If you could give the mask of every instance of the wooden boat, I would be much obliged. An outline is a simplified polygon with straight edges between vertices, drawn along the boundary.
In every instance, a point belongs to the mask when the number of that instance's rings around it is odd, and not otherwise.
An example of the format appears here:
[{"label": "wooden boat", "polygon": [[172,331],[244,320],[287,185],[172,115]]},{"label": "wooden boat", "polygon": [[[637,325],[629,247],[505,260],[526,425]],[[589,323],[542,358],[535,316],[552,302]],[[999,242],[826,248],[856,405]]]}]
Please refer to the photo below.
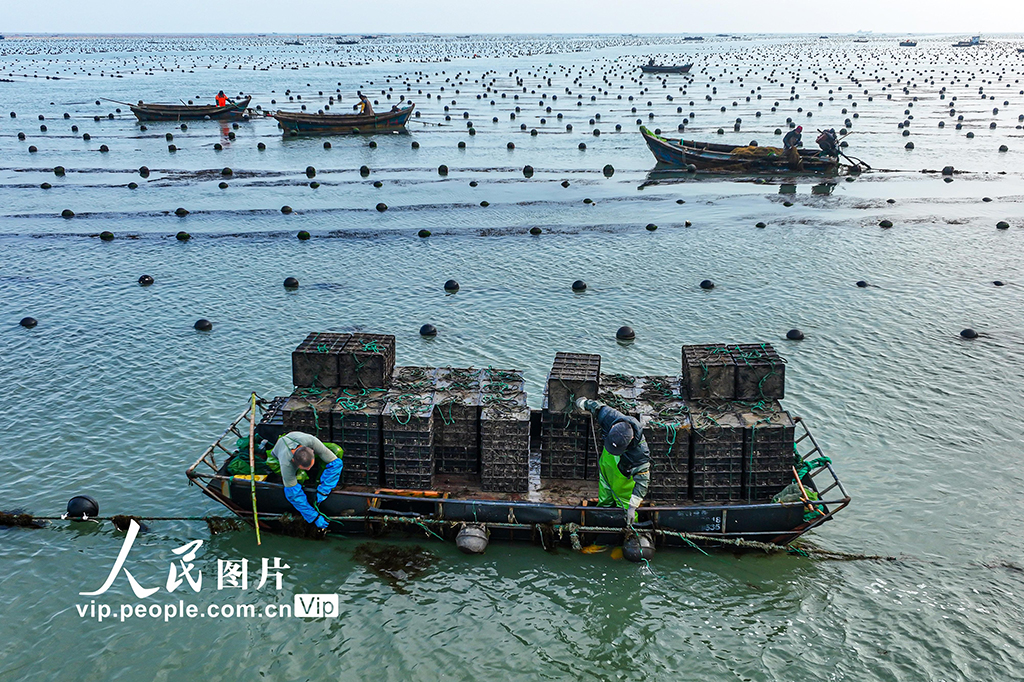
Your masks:
[{"label": "wooden boat", "polygon": [[405,130],[405,126],[413,112],[415,105],[411,103],[406,107],[372,115],[356,114],[333,114],[320,112],[314,113],[277,111],[272,114],[287,134],[325,134],[370,133]]},{"label": "wooden boat", "polygon": [[191,120],[220,119],[241,117],[247,110],[251,97],[246,97],[222,107],[214,105],[179,105],[147,104],[141,103],[130,107],[132,111],[140,121],[168,121]]},{"label": "wooden boat", "polygon": [[[556,545],[572,546],[621,543],[626,531],[622,509],[596,506],[597,481],[532,480],[528,493],[490,493],[481,491],[478,476],[448,474],[434,477],[434,491],[409,491],[338,485],[317,508],[329,519],[328,533],[377,536],[393,531],[451,539],[466,525],[478,526],[494,540],[536,542],[549,549]],[[850,497],[802,420],[796,420],[795,448],[798,456],[809,466],[800,481],[807,492],[802,501],[747,503],[688,503],[672,506],[641,506],[635,529],[649,533],[658,547],[742,545],[745,541],[786,545],[827,521],[850,503]],[[242,412],[186,472],[190,483],[248,523],[253,524],[252,485],[255,489],[258,524],[269,531],[288,532],[293,528],[309,529],[285,498],[282,483],[260,475],[254,484],[248,476],[228,473],[227,463],[238,439],[249,435],[250,414],[259,422],[269,405],[261,399]],[[315,496],[316,489],[306,486],[306,495]],[[532,415],[539,422],[539,410]]]},{"label": "wooden boat", "polygon": [[736,172],[793,171],[824,173],[836,172],[841,166],[839,157],[823,156],[816,150],[798,149],[803,168],[792,168],[782,149],[771,147],[752,147],[720,144],[660,137],[642,125],[640,131],[645,141],[659,163],[671,167],[686,167],[690,165],[702,170]]},{"label": "wooden boat", "polygon": [[908,39],[900,42],[898,46],[905,47],[917,47],[917,41]]},{"label": "wooden boat", "polygon": [[677,66],[669,65],[658,65],[651,63],[649,63],[642,66],[642,72],[647,73],[660,73],[681,74],[685,74],[689,72],[693,65],[692,63]]}]

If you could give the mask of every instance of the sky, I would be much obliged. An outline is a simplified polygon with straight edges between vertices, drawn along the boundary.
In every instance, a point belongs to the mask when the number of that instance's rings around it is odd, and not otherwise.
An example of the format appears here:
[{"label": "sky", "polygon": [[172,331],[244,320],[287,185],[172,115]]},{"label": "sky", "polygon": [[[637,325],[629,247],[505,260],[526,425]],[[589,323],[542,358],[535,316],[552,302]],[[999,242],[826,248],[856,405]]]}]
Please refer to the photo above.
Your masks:
[{"label": "sky", "polygon": [[333,33],[650,33],[852,33],[860,30],[881,33],[963,33],[1024,33],[1024,0],[901,0],[855,0],[851,2],[813,2],[809,0],[723,0],[712,4],[683,0],[503,0],[489,2],[476,0],[250,0],[239,2],[211,2],[204,0],[132,3],[121,0],[1,0],[0,32],[8,35],[20,33]]}]

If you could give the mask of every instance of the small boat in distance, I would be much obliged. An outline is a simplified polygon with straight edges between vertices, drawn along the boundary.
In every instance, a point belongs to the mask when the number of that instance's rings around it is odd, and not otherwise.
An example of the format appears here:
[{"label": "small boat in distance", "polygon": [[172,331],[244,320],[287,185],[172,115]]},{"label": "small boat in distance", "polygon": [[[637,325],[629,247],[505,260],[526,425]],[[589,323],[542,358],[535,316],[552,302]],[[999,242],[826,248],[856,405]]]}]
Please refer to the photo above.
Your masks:
[{"label": "small boat in distance", "polygon": [[970,40],[961,40],[956,43],[952,44],[957,47],[962,47],[977,46],[981,44],[981,40],[979,35],[975,35],[977,36],[972,36]]},{"label": "small boat in distance", "polygon": [[415,104],[409,103],[406,107],[393,109],[384,113],[362,114],[333,114],[321,112],[314,113],[277,111],[271,114],[278,122],[286,134],[294,135],[305,134],[352,134],[403,131],[415,108]]},{"label": "small boat in distance", "polygon": [[304,43],[298,40],[294,40],[292,41],[285,41],[284,44],[286,45],[290,45],[299,46],[304,45]]},{"label": "small boat in distance", "polygon": [[642,66],[642,73],[662,73],[685,74],[689,72],[693,65],[692,63],[685,64],[676,66],[672,65],[659,65],[655,64],[652,58],[648,63]]},{"label": "small boat in distance", "polygon": [[905,47],[917,47],[917,41],[909,39],[907,39],[900,42],[898,46]]},{"label": "small boat in distance", "polygon": [[798,149],[801,169],[794,169],[781,148],[720,144],[688,140],[664,138],[641,125],[640,131],[646,143],[660,165],[675,168],[684,168],[691,166],[697,169],[720,172],[789,172],[835,173],[841,168],[853,168],[853,164],[841,164],[838,156],[824,155],[818,150]]},{"label": "small boat in distance", "polygon": [[222,107],[217,105],[153,104],[146,104],[141,101],[136,105],[130,105],[131,109],[139,121],[171,121],[239,118],[243,117],[252,98],[245,97]]}]

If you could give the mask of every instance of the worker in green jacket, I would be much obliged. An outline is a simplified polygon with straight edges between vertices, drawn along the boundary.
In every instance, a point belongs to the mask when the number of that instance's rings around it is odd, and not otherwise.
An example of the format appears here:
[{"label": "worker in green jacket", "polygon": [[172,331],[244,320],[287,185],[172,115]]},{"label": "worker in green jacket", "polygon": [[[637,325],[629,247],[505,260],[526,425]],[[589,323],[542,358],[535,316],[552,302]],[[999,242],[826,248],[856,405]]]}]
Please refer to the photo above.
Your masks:
[{"label": "worker in green jacket", "polygon": [[650,452],[644,437],[642,427],[639,421],[595,400],[581,398],[576,401],[578,411],[591,413],[601,430],[603,447],[599,462],[598,506],[618,506],[624,510],[627,527],[637,520],[637,510],[647,493],[650,477]]},{"label": "worker in green jacket", "polygon": [[322,529],[326,529],[330,522],[319,510],[309,503],[306,493],[298,482],[296,476],[298,470],[309,471],[318,457],[323,465],[317,490],[316,501],[317,506],[324,501],[338,484],[344,461],[315,436],[296,431],[281,435],[271,453],[279,462],[285,497],[301,515],[307,523],[311,523]]}]

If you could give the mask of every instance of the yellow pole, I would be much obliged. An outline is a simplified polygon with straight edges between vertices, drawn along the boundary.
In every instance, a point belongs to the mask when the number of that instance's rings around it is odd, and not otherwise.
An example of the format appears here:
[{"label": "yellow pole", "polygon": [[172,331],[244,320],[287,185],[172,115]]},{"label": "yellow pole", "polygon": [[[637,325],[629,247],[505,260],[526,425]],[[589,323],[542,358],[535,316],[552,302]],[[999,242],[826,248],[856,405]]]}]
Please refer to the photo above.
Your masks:
[{"label": "yellow pole", "polygon": [[250,485],[251,487],[251,496],[255,529],[256,533],[257,545],[261,544],[259,524],[257,513],[255,468],[254,453],[254,434],[256,403],[256,394],[253,392],[251,396],[250,413],[249,438]]}]

